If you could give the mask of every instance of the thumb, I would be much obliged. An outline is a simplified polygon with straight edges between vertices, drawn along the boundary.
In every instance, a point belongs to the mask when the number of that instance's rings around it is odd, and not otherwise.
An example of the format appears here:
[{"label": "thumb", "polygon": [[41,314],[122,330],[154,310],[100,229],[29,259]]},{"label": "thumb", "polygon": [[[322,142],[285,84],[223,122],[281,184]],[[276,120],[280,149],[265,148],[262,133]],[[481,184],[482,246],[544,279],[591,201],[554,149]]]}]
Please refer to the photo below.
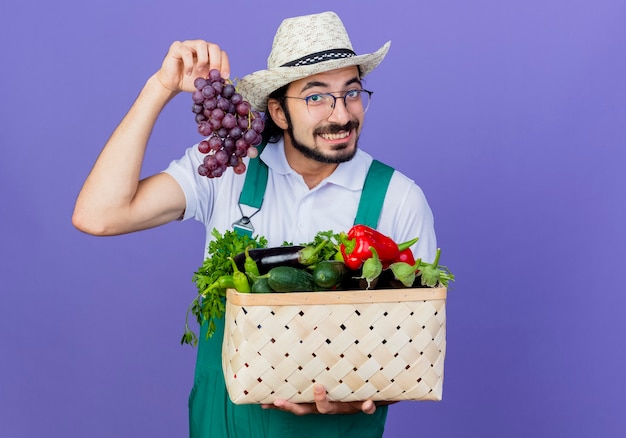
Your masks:
[{"label": "thumb", "polygon": [[367,414],[371,414],[375,413],[376,409],[376,407],[375,403],[371,400],[364,401],[361,407],[362,412],[366,413]]}]

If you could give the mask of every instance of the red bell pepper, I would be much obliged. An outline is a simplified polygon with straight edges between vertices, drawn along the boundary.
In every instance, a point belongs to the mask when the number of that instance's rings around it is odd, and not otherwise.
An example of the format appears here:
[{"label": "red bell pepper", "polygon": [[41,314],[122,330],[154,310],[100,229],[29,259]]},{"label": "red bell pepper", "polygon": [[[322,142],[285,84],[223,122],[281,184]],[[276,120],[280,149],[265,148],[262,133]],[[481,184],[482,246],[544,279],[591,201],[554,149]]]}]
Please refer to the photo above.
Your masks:
[{"label": "red bell pepper", "polygon": [[401,253],[416,242],[417,238],[399,245],[391,238],[370,227],[363,225],[355,225],[347,233],[342,233],[340,249],[344,262],[349,269],[355,270],[360,269],[363,263],[368,259],[372,257],[372,252],[370,248],[374,248],[380,260],[384,267],[398,260]]},{"label": "red bell pepper", "polygon": [[416,261],[410,247],[408,247],[401,251],[400,252],[397,258],[396,262],[404,262],[410,265],[415,265]]}]

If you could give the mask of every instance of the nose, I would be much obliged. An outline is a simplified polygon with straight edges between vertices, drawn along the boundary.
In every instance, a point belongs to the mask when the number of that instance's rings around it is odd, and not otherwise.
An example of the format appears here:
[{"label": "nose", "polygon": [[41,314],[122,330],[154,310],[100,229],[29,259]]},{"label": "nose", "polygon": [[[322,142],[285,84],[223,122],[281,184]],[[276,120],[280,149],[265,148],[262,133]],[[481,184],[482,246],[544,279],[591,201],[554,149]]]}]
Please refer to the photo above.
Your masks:
[{"label": "nose", "polygon": [[330,114],[326,119],[330,121],[333,120],[339,123],[344,123],[352,118],[346,104],[344,97],[336,97]]}]

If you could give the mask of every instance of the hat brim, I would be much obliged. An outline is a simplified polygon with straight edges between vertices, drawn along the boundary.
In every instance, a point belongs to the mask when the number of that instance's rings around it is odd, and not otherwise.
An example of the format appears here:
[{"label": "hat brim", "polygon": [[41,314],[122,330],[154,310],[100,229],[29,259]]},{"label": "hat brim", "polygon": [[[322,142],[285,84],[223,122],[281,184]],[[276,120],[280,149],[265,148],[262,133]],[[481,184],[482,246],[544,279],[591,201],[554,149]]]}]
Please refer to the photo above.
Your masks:
[{"label": "hat brim", "polygon": [[254,72],[242,78],[237,85],[238,92],[242,94],[243,98],[250,103],[253,109],[262,112],[266,111],[268,98],[271,93],[285,85],[297,80],[320,73],[351,66],[359,66],[361,71],[361,77],[365,76],[380,64],[385,57],[390,47],[390,40],[374,53],[361,55],[335,60],[331,60],[309,65],[293,67],[281,67]]}]

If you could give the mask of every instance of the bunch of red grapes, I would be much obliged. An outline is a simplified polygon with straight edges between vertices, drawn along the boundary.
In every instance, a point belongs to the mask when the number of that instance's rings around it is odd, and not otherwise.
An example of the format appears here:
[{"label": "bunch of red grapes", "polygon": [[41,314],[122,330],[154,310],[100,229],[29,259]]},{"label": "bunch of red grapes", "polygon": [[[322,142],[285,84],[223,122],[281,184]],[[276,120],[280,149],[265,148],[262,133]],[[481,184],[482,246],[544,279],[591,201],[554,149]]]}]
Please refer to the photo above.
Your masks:
[{"label": "bunch of red grapes", "polygon": [[256,147],[262,140],[261,134],[264,128],[264,122],[260,113],[252,109],[250,104],[237,92],[234,83],[221,77],[219,70],[214,69],[209,72],[208,78],[197,77],[194,83],[196,90],[192,93],[193,105],[192,110],[195,115],[199,133],[206,138],[199,143],[198,148],[201,153],[205,155],[203,162],[198,168],[198,173],[203,176],[214,178],[222,176],[228,167],[232,167],[235,174],[241,174],[245,172],[246,166],[243,161],[243,157],[255,158],[258,154]]}]

